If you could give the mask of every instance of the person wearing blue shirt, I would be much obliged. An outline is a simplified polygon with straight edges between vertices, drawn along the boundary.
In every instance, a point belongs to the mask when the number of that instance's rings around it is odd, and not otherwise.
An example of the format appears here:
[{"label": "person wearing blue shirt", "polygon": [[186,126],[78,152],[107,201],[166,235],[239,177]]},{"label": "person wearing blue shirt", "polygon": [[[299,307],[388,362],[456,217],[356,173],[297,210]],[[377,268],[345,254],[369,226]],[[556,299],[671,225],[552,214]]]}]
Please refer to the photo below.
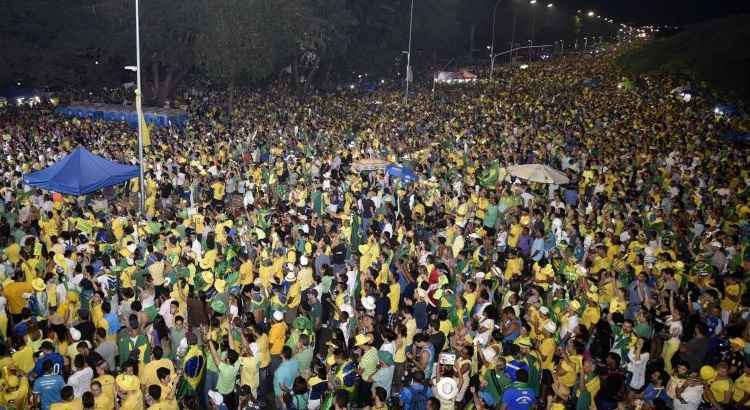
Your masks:
[{"label": "person wearing blue shirt", "polygon": [[104,314],[104,318],[108,324],[107,335],[116,335],[121,327],[120,319],[116,313],[112,311],[110,302],[104,301],[102,304],[102,311]]},{"label": "person wearing blue shirt", "polygon": [[504,392],[502,396],[502,410],[529,410],[534,408],[537,398],[533,389],[528,386],[528,372],[524,369],[518,369],[516,372],[516,381],[509,386]]},{"label": "person wearing blue shirt", "polygon": [[295,379],[298,375],[299,371],[299,362],[295,359],[292,358],[292,351],[290,347],[284,346],[281,353],[282,358],[282,362],[274,373],[273,382],[274,393],[278,402],[283,403],[283,392],[291,392]]},{"label": "person wearing blue shirt", "polygon": [[62,376],[53,374],[53,363],[50,359],[43,362],[42,366],[43,376],[39,377],[34,381],[33,390],[34,395],[38,396],[41,406],[41,410],[48,410],[52,404],[62,401],[61,395],[61,391],[65,385],[65,383]]},{"label": "person wearing blue shirt", "polygon": [[54,351],[54,347],[50,341],[46,341],[41,344],[40,349],[42,355],[38,358],[32,371],[34,378],[44,375],[43,366],[45,362],[52,362],[52,366],[51,375],[61,375],[64,365],[64,361],[62,356]]},{"label": "person wearing blue shirt", "polygon": [[412,375],[412,383],[408,386],[402,388],[398,396],[403,410],[425,410],[427,406],[427,402],[432,396],[432,390],[426,386],[424,381],[425,377],[423,371],[415,371]]}]

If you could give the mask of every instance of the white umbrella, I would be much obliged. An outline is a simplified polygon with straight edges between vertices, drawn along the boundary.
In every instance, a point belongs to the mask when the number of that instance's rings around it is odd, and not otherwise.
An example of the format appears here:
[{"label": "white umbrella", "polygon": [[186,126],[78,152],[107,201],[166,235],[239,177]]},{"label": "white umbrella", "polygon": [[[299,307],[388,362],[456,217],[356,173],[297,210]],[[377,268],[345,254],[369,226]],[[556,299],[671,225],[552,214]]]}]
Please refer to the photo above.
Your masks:
[{"label": "white umbrella", "polygon": [[381,159],[369,158],[356,161],[352,164],[351,168],[356,172],[373,171],[384,169],[390,164],[389,162]]},{"label": "white umbrella", "polygon": [[509,174],[518,178],[534,182],[549,184],[555,184],[560,185],[569,183],[569,178],[562,172],[542,164],[527,164],[525,165],[516,165],[507,167]]}]

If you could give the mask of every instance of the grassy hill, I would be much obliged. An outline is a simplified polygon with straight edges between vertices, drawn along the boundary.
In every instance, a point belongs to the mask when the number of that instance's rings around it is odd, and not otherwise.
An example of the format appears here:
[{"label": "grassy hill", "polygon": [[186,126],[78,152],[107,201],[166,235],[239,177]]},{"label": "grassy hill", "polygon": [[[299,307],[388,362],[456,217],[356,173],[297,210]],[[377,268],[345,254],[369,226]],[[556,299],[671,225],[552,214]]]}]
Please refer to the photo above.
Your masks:
[{"label": "grassy hill", "polygon": [[618,62],[628,74],[640,74],[658,72],[668,72],[688,76],[698,82],[705,82],[710,87],[724,94],[750,102],[750,15],[738,15],[689,26],[683,31],[670,37],[655,40],[620,57]]}]

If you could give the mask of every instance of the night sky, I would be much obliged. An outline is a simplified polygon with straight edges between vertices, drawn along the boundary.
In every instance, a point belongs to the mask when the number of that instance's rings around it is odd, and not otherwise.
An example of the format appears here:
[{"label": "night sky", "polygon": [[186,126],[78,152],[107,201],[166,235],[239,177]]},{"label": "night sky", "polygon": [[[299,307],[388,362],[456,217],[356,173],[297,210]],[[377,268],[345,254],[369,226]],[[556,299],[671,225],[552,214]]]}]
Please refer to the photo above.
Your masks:
[{"label": "night sky", "polygon": [[684,25],[733,14],[750,13],[750,0],[559,0],[567,7],[581,9],[592,9],[603,15],[622,22],[637,24]]}]

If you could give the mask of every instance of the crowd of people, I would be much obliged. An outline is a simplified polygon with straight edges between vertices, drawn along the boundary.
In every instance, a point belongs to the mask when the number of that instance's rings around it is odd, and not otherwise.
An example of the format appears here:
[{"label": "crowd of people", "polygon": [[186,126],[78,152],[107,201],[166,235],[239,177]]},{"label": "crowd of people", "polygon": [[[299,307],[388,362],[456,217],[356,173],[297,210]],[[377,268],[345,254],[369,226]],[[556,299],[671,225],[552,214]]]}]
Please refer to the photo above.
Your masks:
[{"label": "crowd of people", "polygon": [[[750,265],[750,157],[745,149],[724,143],[718,137],[730,125],[712,115],[708,100],[678,101],[668,92],[679,84],[668,77],[644,77],[626,89],[614,61],[615,52],[571,56],[501,73],[504,83],[485,83],[420,91],[405,104],[401,92],[296,94],[281,86],[239,92],[227,118],[225,93],[190,92],[174,101],[191,111],[186,129],[153,129],[145,160],[145,208],[139,214],[139,180],[86,197],[72,197],[25,187],[22,175],[49,165],[79,145],[115,161],[136,163],[135,131],[122,124],[62,118],[38,108],[0,112],[3,155],[0,184],[0,408],[27,409],[405,409],[739,409],[750,407],[750,317],[746,278]],[[509,164],[543,164],[564,172],[571,182],[563,185],[533,183],[508,173]],[[377,159],[412,169],[415,181],[377,169],[357,171],[355,165]]]}]

